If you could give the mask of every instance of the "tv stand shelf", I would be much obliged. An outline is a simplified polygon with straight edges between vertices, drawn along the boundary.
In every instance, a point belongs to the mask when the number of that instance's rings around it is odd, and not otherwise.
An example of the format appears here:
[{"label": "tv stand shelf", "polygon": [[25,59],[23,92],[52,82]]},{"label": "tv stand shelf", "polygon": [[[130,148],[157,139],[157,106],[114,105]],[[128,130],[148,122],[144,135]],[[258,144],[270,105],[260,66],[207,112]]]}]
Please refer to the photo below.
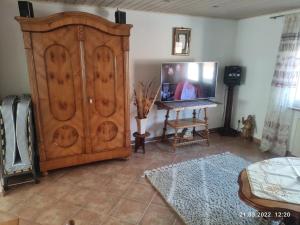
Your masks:
[{"label": "tv stand shelf", "polygon": [[206,122],[203,120],[202,120],[191,118],[187,119],[183,119],[167,121],[167,124],[171,127],[175,129],[191,128],[194,127],[206,126]]},{"label": "tv stand shelf", "polygon": [[[202,142],[206,142],[209,146],[209,134],[208,125],[207,108],[218,106],[216,103],[208,100],[198,100],[196,101],[169,102],[156,102],[156,105],[161,109],[166,110],[166,114],[164,124],[162,139],[163,141],[167,139],[167,134],[166,136],[168,126],[174,129],[175,131],[172,144],[175,152],[177,146]],[[181,111],[187,109],[193,109],[193,118],[188,118],[180,119],[179,117]],[[196,118],[196,109],[204,110],[204,116],[203,120]],[[176,111],[176,120],[169,120],[169,114],[171,110]],[[190,136],[186,136],[185,134],[188,128],[192,128],[193,129]],[[196,128],[200,127],[204,127],[204,130],[197,131]],[[181,128],[183,132],[179,133],[179,131]]]}]

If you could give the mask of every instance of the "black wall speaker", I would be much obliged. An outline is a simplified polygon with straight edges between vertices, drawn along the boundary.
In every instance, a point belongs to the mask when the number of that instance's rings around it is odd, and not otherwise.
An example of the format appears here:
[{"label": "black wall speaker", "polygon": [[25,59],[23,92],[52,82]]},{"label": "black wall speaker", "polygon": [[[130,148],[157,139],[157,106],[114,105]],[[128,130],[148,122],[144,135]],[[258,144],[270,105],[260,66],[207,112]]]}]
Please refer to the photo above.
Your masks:
[{"label": "black wall speaker", "polygon": [[115,22],[121,24],[126,24],[126,12],[121,11],[117,10],[115,13]]},{"label": "black wall speaker", "polygon": [[226,66],[225,68],[224,79],[224,83],[227,85],[240,85],[241,81],[242,67],[238,66]]},{"label": "black wall speaker", "polygon": [[34,17],[33,7],[31,2],[25,1],[18,1],[19,10],[21,18],[22,17]]}]

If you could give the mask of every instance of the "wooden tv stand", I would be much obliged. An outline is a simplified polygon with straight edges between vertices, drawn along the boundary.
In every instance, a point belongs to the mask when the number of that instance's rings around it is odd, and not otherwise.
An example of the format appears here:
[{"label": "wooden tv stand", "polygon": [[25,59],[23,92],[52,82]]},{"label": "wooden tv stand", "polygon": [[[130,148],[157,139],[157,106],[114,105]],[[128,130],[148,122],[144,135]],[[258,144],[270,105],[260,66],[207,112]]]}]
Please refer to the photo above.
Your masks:
[{"label": "wooden tv stand", "polygon": [[[206,142],[209,146],[209,134],[208,123],[207,108],[216,107],[217,105],[216,103],[208,100],[199,100],[195,101],[161,102],[155,102],[158,108],[166,110],[166,114],[165,118],[163,131],[162,138],[163,141],[167,140],[167,128],[168,126],[174,129],[175,131],[172,145],[175,152],[177,146],[202,142]],[[192,118],[188,118],[180,119],[180,112],[187,109],[193,109]],[[204,109],[204,118],[202,119],[196,118],[196,109],[200,110]],[[172,110],[176,112],[176,120],[169,120],[169,114]],[[189,128],[193,128],[192,135],[189,137],[185,137],[185,131]],[[196,128],[200,127],[204,127],[206,129],[197,131]],[[182,133],[177,132],[181,129],[183,129]]]}]

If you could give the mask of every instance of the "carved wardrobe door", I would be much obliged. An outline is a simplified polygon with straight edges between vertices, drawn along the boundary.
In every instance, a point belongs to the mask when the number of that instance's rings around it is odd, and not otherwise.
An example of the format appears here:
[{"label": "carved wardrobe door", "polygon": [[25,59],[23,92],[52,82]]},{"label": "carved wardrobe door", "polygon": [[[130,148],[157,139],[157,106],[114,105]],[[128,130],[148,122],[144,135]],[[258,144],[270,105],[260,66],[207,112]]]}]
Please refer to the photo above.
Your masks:
[{"label": "carved wardrobe door", "polygon": [[32,33],[33,56],[35,61],[36,79],[38,92],[39,112],[42,134],[38,134],[42,140],[44,150],[41,157],[42,160],[47,160],[70,156],[83,153],[84,145],[82,105],[80,54],[79,42],[77,36],[77,25],[66,26],[47,32]]},{"label": "carved wardrobe door", "polygon": [[110,35],[90,27],[85,27],[85,43],[84,47],[85,51],[85,57],[87,81],[87,90],[89,109],[89,124],[92,149],[93,152],[106,151],[122,147],[125,147],[125,112],[124,114],[125,106],[124,77],[124,65],[122,45],[122,37]]}]

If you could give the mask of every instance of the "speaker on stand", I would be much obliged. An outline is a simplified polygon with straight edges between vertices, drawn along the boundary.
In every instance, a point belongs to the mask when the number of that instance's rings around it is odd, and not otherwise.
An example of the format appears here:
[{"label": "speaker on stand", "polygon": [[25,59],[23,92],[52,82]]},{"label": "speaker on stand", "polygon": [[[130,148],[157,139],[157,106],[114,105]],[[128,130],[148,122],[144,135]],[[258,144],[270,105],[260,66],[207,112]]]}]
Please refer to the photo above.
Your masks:
[{"label": "speaker on stand", "polygon": [[115,23],[124,24],[126,24],[126,12],[122,11],[121,12],[118,8],[116,12],[115,10]]},{"label": "speaker on stand", "polygon": [[239,66],[227,66],[225,67],[224,78],[224,84],[228,86],[228,90],[226,107],[225,116],[224,126],[220,130],[220,134],[224,136],[237,136],[239,131],[235,131],[237,130],[231,128],[230,123],[231,125],[231,117],[233,101],[234,89],[235,86],[240,85],[241,79],[242,68]]},{"label": "speaker on stand", "polygon": [[32,18],[34,17],[33,7],[31,2],[27,1],[18,1],[19,11],[21,17],[25,17]]}]

